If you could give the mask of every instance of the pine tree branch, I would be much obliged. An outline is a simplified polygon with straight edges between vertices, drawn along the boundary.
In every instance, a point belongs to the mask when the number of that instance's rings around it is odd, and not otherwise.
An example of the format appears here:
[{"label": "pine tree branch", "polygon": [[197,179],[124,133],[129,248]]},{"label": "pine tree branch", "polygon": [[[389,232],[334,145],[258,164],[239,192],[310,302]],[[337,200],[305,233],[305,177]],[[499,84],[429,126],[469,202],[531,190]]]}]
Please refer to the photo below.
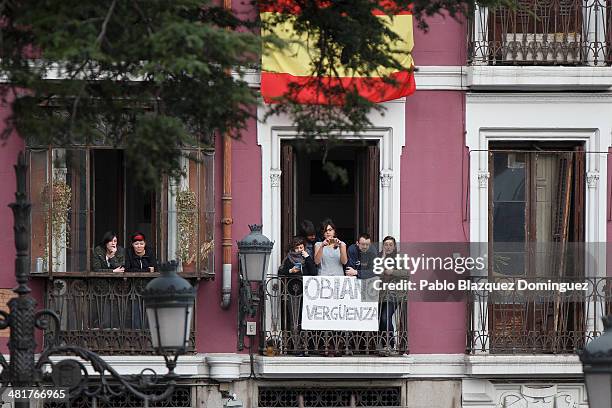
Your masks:
[{"label": "pine tree branch", "polygon": [[149,36],[153,36],[153,32],[149,23],[149,22],[144,13],[140,7],[137,3],[138,2],[134,0],[132,3],[134,7],[145,24],[148,32]]},{"label": "pine tree branch", "polygon": [[101,44],[106,34],[108,24],[113,13],[116,4],[116,0],[113,0],[113,1],[108,11],[102,26],[101,31],[98,36],[96,40],[96,44]]}]

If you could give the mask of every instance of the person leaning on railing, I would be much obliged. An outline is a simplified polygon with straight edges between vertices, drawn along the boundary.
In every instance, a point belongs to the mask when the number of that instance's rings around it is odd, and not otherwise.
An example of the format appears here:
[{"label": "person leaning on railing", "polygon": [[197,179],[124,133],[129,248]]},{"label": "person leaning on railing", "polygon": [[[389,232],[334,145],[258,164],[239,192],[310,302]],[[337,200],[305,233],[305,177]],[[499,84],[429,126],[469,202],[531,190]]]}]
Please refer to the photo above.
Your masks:
[{"label": "person leaning on railing", "polygon": [[[146,243],[146,239],[144,234],[140,232],[135,232],[131,237],[131,247],[127,252],[125,270],[129,272],[155,272],[158,268],[157,261],[153,249],[148,247]],[[142,304],[142,297],[138,296],[136,300],[133,300],[128,310],[131,314],[126,321],[129,329],[140,330],[144,329],[144,315],[143,317],[144,308]]]},{"label": "person leaning on railing", "polygon": [[317,270],[313,258],[305,249],[305,239],[295,235],[290,242],[290,249],[283,261],[281,266],[278,271],[279,277],[282,277],[283,285],[282,295],[283,330],[288,332],[291,339],[291,344],[290,349],[295,352],[299,352],[301,348],[306,347],[302,343],[299,336],[301,317],[303,287],[302,286],[302,276],[317,276]]},{"label": "person leaning on railing", "polygon": [[147,248],[145,236],[142,232],[135,232],[131,237],[131,247],[127,252],[127,257],[125,265],[125,270],[129,272],[153,272],[157,270],[157,261],[154,254],[154,250]]},{"label": "person leaning on railing", "polygon": [[[381,343],[378,348],[390,353],[395,346],[395,337],[394,333],[395,329],[393,322],[393,317],[398,307],[398,303],[394,296],[394,293],[382,293],[383,298],[380,300],[379,323],[379,332],[381,332]],[[382,250],[379,254],[379,258],[395,258],[397,254],[397,244],[395,238],[391,236],[387,236],[382,240],[383,245]],[[393,270],[386,269],[383,273],[381,278],[384,280],[389,280],[393,279]]]},{"label": "person leaning on railing", "polygon": [[317,275],[316,267],[312,258],[305,249],[305,241],[303,237],[298,236],[294,236],[290,244],[290,250],[287,254],[279,271],[280,276],[298,277],[299,276],[313,276]]},{"label": "person leaning on railing", "polygon": [[[124,272],[125,256],[125,250],[117,244],[117,237],[115,233],[111,231],[104,232],[102,240],[99,245],[94,248],[92,260],[92,271],[97,272]],[[91,319],[92,325],[89,329],[113,329],[119,326],[119,312],[104,300],[101,307],[91,309]]]},{"label": "person leaning on railing", "polygon": [[95,272],[124,272],[125,256],[125,252],[123,248],[117,245],[117,237],[115,233],[111,231],[104,232],[103,238],[99,245],[94,248],[92,259],[92,270]]}]

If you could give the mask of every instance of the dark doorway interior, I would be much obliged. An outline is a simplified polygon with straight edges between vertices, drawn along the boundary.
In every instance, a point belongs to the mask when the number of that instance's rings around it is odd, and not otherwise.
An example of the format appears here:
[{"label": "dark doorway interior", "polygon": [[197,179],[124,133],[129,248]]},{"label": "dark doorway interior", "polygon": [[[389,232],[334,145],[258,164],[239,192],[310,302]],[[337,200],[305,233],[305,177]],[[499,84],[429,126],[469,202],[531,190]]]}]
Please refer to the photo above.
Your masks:
[{"label": "dark doorway interior", "polygon": [[93,163],[92,180],[92,208],[93,242],[98,244],[101,240],[105,231],[113,231],[117,233],[121,245],[129,245],[129,236],[136,231],[144,233],[151,246],[156,242],[155,231],[155,196],[153,192],[145,191],[132,180],[130,167],[126,166],[123,150],[107,149],[94,149],[91,158]]},{"label": "dark doorway interior", "polygon": [[347,175],[347,181],[344,185],[338,178],[334,180],[323,168],[324,146],[315,151],[308,151],[298,142],[287,142],[282,145],[282,230],[282,254],[286,254],[288,240],[296,233],[302,220],[309,219],[319,228],[320,222],[329,217],[336,223],[338,237],[349,244],[353,243],[359,231],[366,231],[372,235],[374,241],[378,240],[378,195],[379,173],[379,151],[377,143],[357,141],[336,145],[328,152],[327,159],[337,166],[345,170]]}]

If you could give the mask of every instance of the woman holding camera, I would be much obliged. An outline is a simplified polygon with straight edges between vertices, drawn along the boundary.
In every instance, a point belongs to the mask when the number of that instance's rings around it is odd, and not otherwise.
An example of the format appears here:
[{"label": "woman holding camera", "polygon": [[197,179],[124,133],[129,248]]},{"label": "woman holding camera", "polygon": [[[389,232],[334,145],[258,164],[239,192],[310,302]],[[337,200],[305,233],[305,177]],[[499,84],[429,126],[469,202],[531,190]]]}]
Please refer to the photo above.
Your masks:
[{"label": "woman holding camera", "polygon": [[324,240],[315,244],[314,257],[315,264],[320,265],[319,276],[344,276],[344,269],[343,265],[347,263],[348,259],[347,252],[347,247],[345,243],[339,240],[336,236],[336,225],[329,219],[322,221],[321,227]]}]

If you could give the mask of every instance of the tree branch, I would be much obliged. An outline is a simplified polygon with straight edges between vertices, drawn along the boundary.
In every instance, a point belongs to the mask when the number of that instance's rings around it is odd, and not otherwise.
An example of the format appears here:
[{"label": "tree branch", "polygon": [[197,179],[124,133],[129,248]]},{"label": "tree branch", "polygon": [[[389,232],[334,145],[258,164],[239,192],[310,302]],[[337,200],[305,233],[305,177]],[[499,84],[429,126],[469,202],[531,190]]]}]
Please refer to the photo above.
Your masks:
[{"label": "tree branch", "polygon": [[96,44],[101,44],[106,34],[107,26],[113,13],[116,4],[116,0],[113,0],[113,1],[108,11],[102,26],[101,31],[98,36],[96,40]]},{"label": "tree branch", "polygon": [[151,36],[153,32],[150,25],[148,20],[144,14],[144,13],[136,1],[132,1],[132,3],[134,7],[145,24],[147,29],[148,34]]}]

